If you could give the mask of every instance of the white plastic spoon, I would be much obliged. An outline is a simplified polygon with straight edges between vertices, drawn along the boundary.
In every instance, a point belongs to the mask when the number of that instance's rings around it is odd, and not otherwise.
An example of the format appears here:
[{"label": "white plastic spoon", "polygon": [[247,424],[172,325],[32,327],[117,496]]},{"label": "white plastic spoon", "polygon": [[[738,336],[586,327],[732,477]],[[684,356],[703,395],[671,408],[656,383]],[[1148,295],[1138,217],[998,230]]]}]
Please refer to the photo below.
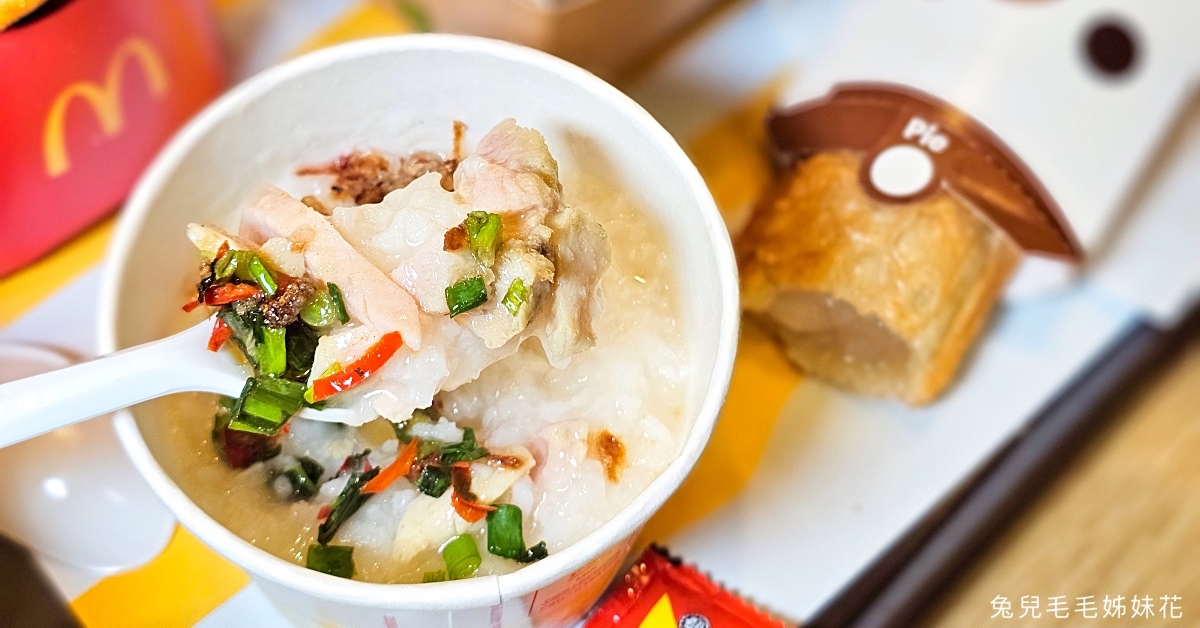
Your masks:
[{"label": "white plastic spoon", "polygon": [[[0,448],[49,431],[154,398],[180,392],[209,392],[237,397],[250,374],[248,367],[237,363],[230,350],[208,351],[206,346],[214,323],[209,319],[165,339],[117,352],[66,368],[0,385]],[[326,408],[320,411],[305,407],[298,416],[328,422],[358,423],[356,412],[346,408]]]},{"label": "white plastic spoon", "polygon": [[[0,451],[0,475],[6,479],[0,486],[0,530],[57,563],[83,570],[83,574],[65,567],[48,564],[58,578],[69,576],[88,584],[100,575],[140,566],[159,554],[169,541],[175,528],[175,518],[155,495],[121,449],[111,421],[99,418],[52,431]],[[0,383],[69,366],[73,362],[61,354],[36,346],[0,344]]]}]

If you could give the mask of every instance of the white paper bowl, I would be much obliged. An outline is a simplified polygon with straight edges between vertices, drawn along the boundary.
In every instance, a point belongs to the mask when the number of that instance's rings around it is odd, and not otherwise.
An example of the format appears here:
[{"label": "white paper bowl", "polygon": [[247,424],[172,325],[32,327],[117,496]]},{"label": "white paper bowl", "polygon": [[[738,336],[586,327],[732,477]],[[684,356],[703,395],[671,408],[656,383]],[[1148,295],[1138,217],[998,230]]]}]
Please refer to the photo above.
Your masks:
[{"label": "white paper bowl", "polygon": [[695,379],[690,401],[692,427],[679,456],[637,499],[604,526],[568,548],[508,575],[420,585],[381,585],[338,579],[291,564],[255,547],[222,527],[191,502],[155,461],[135,421],[170,421],[170,416],[151,416],[145,407],[117,415],[118,436],[139,470],[187,529],[217,551],[249,572],[282,613],[299,626],[386,627],[567,625],[582,616],[614,576],[640,527],[682,482],[705,446],[727,389],[735,351],[739,309],[735,262],[725,228],[701,177],[674,140],[644,110],[608,84],[569,63],[533,50],[483,39],[441,35],[413,35],[363,41],[317,52],[264,72],[232,90],[189,123],[161,153],[137,185],[117,228],[102,291],[99,334],[102,351],[113,351],[160,337],[168,331],[180,305],[180,286],[195,270],[195,254],[184,237],[186,222],[230,222],[231,211],[263,181],[277,181],[298,164],[325,160],[354,147],[447,149],[452,119],[468,123],[468,145],[506,116],[543,132],[566,180],[578,169],[616,184],[664,225],[664,233],[646,233],[646,238],[668,238],[675,252]]}]

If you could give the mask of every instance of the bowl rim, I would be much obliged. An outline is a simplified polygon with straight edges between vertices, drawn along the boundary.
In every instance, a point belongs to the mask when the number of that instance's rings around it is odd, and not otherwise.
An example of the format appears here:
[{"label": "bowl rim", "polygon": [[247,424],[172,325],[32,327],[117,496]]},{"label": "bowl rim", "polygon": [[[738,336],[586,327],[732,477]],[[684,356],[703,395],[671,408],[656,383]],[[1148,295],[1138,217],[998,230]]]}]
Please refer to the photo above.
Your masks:
[{"label": "bowl rim", "polygon": [[101,354],[118,350],[116,314],[125,268],[146,217],[164,185],[199,140],[213,129],[222,126],[239,108],[293,78],[327,66],[376,55],[428,51],[481,53],[503,61],[531,66],[571,82],[618,111],[663,151],[690,190],[689,204],[699,211],[717,267],[716,288],[721,308],[715,358],[702,403],[696,410],[694,423],[677,457],[633,500],[600,527],[550,557],[507,574],[428,584],[381,584],[341,579],[304,568],[260,549],[219,524],[187,497],[155,460],[128,410],[119,411],[114,418],[120,441],[136,467],[181,523],[215,551],[253,574],[308,595],[344,603],[413,610],[445,610],[497,605],[504,599],[523,596],[568,576],[635,534],[681,484],[695,464],[710,437],[729,386],[738,337],[740,309],[736,264],[730,238],[713,198],[695,166],[675,140],[648,112],[619,90],[584,69],[544,52],[514,44],[480,37],[445,34],[408,34],[362,40],[322,49],[272,67],[244,81],[207,106],[174,135],[139,179],[119,218],[104,266],[100,296],[97,336]]}]

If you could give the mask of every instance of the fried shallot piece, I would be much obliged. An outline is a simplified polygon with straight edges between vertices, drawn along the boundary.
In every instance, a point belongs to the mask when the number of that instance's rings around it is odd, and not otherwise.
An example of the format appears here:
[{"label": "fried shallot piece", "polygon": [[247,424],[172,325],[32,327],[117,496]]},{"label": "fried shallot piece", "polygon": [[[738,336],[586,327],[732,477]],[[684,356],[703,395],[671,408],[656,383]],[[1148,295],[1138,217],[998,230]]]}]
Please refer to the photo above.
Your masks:
[{"label": "fried shallot piece", "polygon": [[315,287],[312,282],[306,278],[298,278],[285,286],[263,304],[262,308],[263,320],[266,324],[276,327],[285,327],[296,320],[302,307],[312,296],[315,292]]},{"label": "fried shallot piece", "polygon": [[433,172],[440,173],[442,187],[449,191],[453,191],[453,176],[458,160],[443,158],[434,152],[420,151],[401,157],[393,163],[380,153],[353,151],[325,164],[299,167],[296,172],[299,176],[320,175],[333,175],[334,179],[330,186],[330,194],[335,198],[352,200],[357,205],[378,203],[390,192],[404,187],[421,176]]}]

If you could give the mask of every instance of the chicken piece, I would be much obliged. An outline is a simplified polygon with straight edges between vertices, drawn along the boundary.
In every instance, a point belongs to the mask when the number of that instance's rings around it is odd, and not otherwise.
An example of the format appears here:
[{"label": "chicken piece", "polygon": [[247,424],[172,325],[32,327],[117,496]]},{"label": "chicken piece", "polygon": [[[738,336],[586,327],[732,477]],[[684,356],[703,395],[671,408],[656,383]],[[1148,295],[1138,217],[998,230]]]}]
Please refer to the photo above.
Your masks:
[{"label": "chicken piece", "polygon": [[[410,560],[425,550],[439,547],[452,538],[469,530],[473,525],[459,517],[451,502],[451,491],[447,491],[441,497],[435,498],[422,494],[416,497],[405,512],[397,528],[393,548],[393,557],[402,562]],[[493,451],[493,456],[520,458],[520,465],[502,465],[485,458],[471,464],[472,477],[471,488],[481,503],[489,504],[496,501],[520,479],[528,475],[534,464],[533,456],[525,447],[516,446]]]},{"label": "chicken piece", "polygon": [[549,295],[548,311],[540,315],[543,325],[536,332],[551,364],[560,364],[572,355],[596,345],[592,325],[593,316],[598,314],[594,296],[601,277],[611,262],[611,250],[605,230],[584,212],[565,205],[562,210],[550,215],[548,223],[553,232],[550,244],[556,268],[555,288]]},{"label": "chicken piece", "polygon": [[336,208],[330,220],[342,235],[396,282],[416,298],[423,310],[430,313],[448,314],[445,293],[446,287],[465,277],[480,274],[481,270],[468,249],[446,252],[444,245],[446,232],[462,224],[471,208],[441,187],[438,174],[427,174],[406,187],[391,194],[378,204]]},{"label": "chicken piece", "polygon": [[307,245],[307,241],[295,241],[289,238],[275,237],[267,240],[260,248],[258,252],[261,258],[272,267],[291,277],[302,277],[305,273],[305,267],[303,251]]},{"label": "chicken piece", "polygon": [[[550,153],[542,135],[535,130],[520,127],[510,118],[499,123],[481,139],[474,154],[464,159],[455,172],[455,192],[476,210],[492,212],[505,217],[506,237],[528,238],[548,235],[542,227],[548,214],[561,206],[561,187],[558,177],[558,165]],[[539,242],[532,240],[528,243],[536,248]]]},{"label": "chicken piece", "polygon": [[206,258],[212,259],[224,244],[228,244],[229,250],[251,250],[256,248],[255,244],[239,237],[231,235],[216,227],[195,223],[189,223],[187,227],[187,236]]},{"label": "chicken piece", "polygon": [[260,246],[243,238],[231,235],[216,227],[195,223],[188,223],[187,236],[206,258],[213,258],[222,245],[228,244],[229,250],[255,250],[263,260],[275,269],[290,277],[302,277],[305,271],[303,253],[303,244],[295,242],[289,238],[277,237],[269,239]]},{"label": "chicken piece", "polygon": [[[534,314],[538,302],[544,293],[552,292],[556,269],[550,260],[516,240],[511,240],[504,243],[498,253],[494,270],[496,278],[492,286],[492,295],[485,304],[459,317],[470,329],[482,339],[487,347],[492,349],[501,347],[524,330]],[[529,295],[525,302],[517,304],[515,313],[503,301],[514,282],[519,279]]]},{"label": "chicken piece", "polygon": [[323,216],[278,188],[269,187],[255,202],[246,208],[242,218],[241,236],[252,241],[263,242],[274,237],[305,237],[309,243],[303,248],[306,266],[312,275],[328,283],[336,283],[341,290],[347,311],[353,319],[371,327],[380,335],[390,331],[400,331],[406,345],[418,350],[422,342],[417,303],[411,295],[395,283],[347,242]]},{"label": "chicken piece", "polygon": [[[406,346],[356,390],[373,412],[395,421],[407,420],[414,408],[428,407],[437,392],[453,389],[478,377],[484,368],[516,352],[523,339],[538,333],[547,354],[558,365],[571,355],[594,344],[591,319],[597,284],[611,257],[604,230],[582,211],[561,204],[555,164],[539,134],[506,121],[490,132],[479,145],[487,159],[475,154],[462,162],[463,188],[452,194],[442,189],[436,174],[427,175],[388,195],[378,204],[334,209],[330,221],[343,238],[418,300],[423,349]],[[479,194],[512,192],[504,207],[524,207],[523,213],[502,212],[502,241],[494,263],[487,268],[476,261],[466,244],[447,247],[448,238],[478,206],[472,204]],[[333,361],[342,363],[365,350],[380,334],[361,332],[362,336],[333,337],[321,340],[312,372],[321,374]],[[452,319],[447,316],[446,289],[464,277],[482,276],[489,295],[484,304]],[[518,277],[526,289],[526,300],[510,309],[503,300]],[[565,273],[559,282],[555,265],[561,263]],[[497,209],[498,202],[482,209]],[[332,347],[343,347],[339,355]]]}]

